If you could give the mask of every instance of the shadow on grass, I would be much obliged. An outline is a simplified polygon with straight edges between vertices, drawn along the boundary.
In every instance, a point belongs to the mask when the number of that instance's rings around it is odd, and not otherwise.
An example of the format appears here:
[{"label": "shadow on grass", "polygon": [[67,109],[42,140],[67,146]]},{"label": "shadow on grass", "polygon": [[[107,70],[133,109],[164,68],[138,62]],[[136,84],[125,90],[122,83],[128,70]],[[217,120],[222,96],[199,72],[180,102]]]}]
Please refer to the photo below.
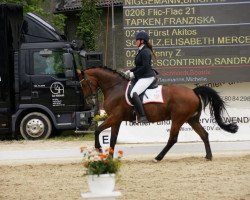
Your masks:
[{"label": "shadow on grass", "polygon": [[[57,141],[93,141],[94,139],[94,134],[90,132],[84,133],[75,133],[75,131],[71,130],[65,131],[61,131],[55,130],[57,131],[53,131],[51,135],[47,140],[52,141],[52,140]],[[0,135],[0,141],[14,141],[12,140],[20,141],[24,140],[20,133],[18,136],[12,137],[11,134],[7,134],[5,135]]]},{"label": "shadow on grass", "polygon": [[54,133],[52,133],[51,137],[48,138],[48,140],[53,140],[70,141],[93,141],[94,139],[94,134],[92,133],[76,133],[73,131],[58,131]]},{"label": "shadow on grass", "polygon": [[[73,130],[61,131],[63,130],[53,130],[50,136],[47,140],[64,141],[93,141],[94,139],[94,134],[93,132],[96,128],[96,124],[93,124],[86,132],[82,133],[77,133]],[[0,135],[0,141],[11,141],[15,140],[20,141],[24,140],[20,133],[13,136],[13,135],[9,133],[9,134]]]}]

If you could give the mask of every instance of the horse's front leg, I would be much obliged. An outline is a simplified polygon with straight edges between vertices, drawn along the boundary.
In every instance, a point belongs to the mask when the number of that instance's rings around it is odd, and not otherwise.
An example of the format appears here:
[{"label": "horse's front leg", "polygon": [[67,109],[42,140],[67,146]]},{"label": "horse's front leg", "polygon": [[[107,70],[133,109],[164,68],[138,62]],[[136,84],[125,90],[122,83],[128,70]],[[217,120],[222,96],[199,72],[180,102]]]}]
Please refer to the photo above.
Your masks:
[{"label": "horse's front leg", "polygon": [[116,143],[120,127],[121,123],[122,122],[118,122],[111,127],[111,134],[110,143],[110,147],[114,152],[114,150]]},{"label": "horse's front leg", "polygon": [[101,150],[101,146],[99,141],[99,137],[101,130],[100,132],[98,128],[97,128],[94,133],[95,135],[95,148],[99,150]]},{"label": "horse's front leg", "polygon": [[113,121],[109,119],[111,118],[107,118],[103,123],[99,125],[95,131],[95,148],[101,150],[101,144],[100,146],[99,136],[102,131],[110,127],[111,127],[111,121]]}]

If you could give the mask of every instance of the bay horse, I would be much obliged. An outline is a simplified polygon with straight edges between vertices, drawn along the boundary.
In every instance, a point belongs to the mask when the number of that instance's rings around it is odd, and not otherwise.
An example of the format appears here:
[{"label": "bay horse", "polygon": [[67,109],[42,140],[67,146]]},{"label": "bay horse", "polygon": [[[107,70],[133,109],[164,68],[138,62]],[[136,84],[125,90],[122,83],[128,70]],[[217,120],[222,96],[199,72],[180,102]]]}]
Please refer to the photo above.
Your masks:
[{"label": "bay horse", "polygon": [[[179,85],[168,85],[162,87],[162,91],[164,103],[149,103],[144,105],[145,112],[150,123],[167,120],[171,120],[172,122],[168,142],[161,152],[155,157],[154,161],[157,162],[163,159],[163,158],[173,145],[177,142],[179,131],[182,125],[187,122],[200,137],[204,143],[206,152],[205,158],[208,160],[212,160],[212,154],[207,131],[202,126],[199,121],[202,110],[209,104],[210,106],[210,113],[215,119],[218,125],[224,130],[231,133],[236,133],[238,129],[237,123],[224,123],[222,116],[224,111],[226,111],[224,102],[216,91],[209,87],[201,86],[191,89],[187,87]],[[104,96],[104,102],[103,107],[109,117],[95,130],[95,148],[101,149],[99,141],[99,133],[111,126],[111,132],[110,147],[114,150],[120,126],[122,121],[134,121],[133,107],[127,104],[125,97],[125,91],[128,84],[129,80],[125,75],[120,72],[104,67],[93,67],[80,72],[78,71],[81,86],[85,97],[88,97],[95,94],[100,88]]]}]

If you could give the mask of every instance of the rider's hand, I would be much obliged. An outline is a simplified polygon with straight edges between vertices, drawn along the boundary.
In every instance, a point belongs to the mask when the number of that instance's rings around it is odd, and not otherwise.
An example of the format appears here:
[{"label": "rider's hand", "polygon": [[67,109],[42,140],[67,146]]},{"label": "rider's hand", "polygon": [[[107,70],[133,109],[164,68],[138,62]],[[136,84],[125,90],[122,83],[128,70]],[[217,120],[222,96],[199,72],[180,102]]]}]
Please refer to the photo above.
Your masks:
[{"label": "rider's hand", "polygon": [[128,70],[123,73],[127,76],[129,76],[131,71],[129,70]]},{"label": "rider's hand", "polygon": [[131,72],[130,71],[129,76],[131,79],[134,78],[134,74],[135,73]]}]

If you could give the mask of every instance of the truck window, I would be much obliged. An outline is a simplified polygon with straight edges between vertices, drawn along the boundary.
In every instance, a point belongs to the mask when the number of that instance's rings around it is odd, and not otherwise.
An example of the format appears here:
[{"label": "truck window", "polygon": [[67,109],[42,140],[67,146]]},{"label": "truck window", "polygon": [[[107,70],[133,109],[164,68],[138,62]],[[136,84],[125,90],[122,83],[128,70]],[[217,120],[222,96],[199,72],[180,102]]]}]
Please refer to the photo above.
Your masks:
[{"label": "truck window", "polygon": [[65,78],[65,69],[63,65],[63,52],[55,51],[54,51],[49,55],[45,55],[47,56],[42,55],[41,56],[39,52],[34,52],[33,55],[33,59],[34,63],[33,68],[34,66],[34,75],[47,75],[54,76],[60,78]]}]

